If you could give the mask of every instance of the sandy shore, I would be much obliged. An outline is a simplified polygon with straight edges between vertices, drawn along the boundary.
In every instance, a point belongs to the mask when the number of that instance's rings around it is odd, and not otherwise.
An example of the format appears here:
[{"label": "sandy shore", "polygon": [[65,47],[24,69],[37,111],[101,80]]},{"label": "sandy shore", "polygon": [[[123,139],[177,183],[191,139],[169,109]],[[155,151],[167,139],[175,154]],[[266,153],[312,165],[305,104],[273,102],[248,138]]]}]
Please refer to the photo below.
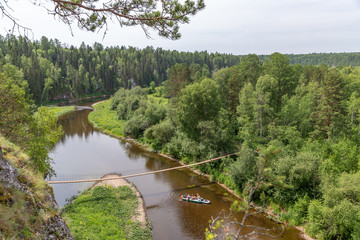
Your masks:
[{"label": "sandy shore", "polygon": [[[138,206],[136,210],[137,214],[131,218],[134,221],[139,221],[144,226],[147,222],[146,217],[145,204],[141,194],[140,193],[136,188],[135,186],[134,186],[124,179],[111,179],[114,178],[121,176],[117,174],[106,174],[100,179],[106,179],[102,181],[99,181],[93,184],[91,188],[93,188],[97,186],[113,186],[111,187],[127,186],[129,187],[135,192],[139,202]],[[105,180],[107,179],[109,179],[110,180]]]},{"label": "sandy shore", "polygon": [[306,232],[304,228],[299,226],[296,226],[297,229],[302,232],[302,237],[306,240],[315,240],[315,239],[309,236]]}]

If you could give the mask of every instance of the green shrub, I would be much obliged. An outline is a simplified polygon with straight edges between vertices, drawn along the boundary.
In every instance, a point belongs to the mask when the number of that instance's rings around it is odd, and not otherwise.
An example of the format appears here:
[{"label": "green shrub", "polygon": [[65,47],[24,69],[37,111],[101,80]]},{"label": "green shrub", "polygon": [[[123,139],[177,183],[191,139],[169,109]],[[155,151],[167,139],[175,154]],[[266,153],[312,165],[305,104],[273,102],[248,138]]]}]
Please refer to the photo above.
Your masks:
[{"label": "green shrub", "polygon": [[306,195],[303,197],[298,199],[292,207],[291,206],[287,213],[282,214],[283,219],[289,222],[293,225],[300,225],[304,224],[307,220],[308,216],[308,209],[310,202],[310,198]]}]

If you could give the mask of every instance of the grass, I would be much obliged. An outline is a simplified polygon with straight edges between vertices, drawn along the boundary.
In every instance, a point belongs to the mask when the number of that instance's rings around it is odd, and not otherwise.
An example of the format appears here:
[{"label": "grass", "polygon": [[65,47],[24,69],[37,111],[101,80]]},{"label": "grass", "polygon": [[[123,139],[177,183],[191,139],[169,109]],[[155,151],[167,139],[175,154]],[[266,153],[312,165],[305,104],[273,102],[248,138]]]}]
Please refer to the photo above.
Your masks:
[{"label": "grass", "polygon": [[123,126],[126,122],[118,119],[118,116],[115,110],[110,110],[111,100],[106,100],[104,101],[99,103],[94,106],[94,110],[90,113],[88,119],[91,124],[97,129],[99,129],[111,135],[115,135],[121,137],[123,137],[122,130]]},{"label": "grass", "polygon": [[51,106],[47,107],[48,110],[56,115],[58,118],[66,114],[75,110],[75,106]]},{"label": "grass", "polygon": [[122,186],[117,188],[97,186],[96,188],[87,190],[75,198],[63,208],[63,215],[75,239],[151,239],[151,229],[148,227],[143,228],[140,222],[132,220],[132,216],[136,215],[136,208],[139,203],[136,195],[131,188],[127,186]]}]

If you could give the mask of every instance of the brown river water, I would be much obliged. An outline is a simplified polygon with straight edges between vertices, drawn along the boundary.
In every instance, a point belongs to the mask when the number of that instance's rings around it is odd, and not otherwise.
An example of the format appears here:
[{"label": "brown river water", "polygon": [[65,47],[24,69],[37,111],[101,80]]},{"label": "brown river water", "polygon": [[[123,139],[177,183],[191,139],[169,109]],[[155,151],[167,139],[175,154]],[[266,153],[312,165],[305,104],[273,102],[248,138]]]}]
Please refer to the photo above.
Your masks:
[{"label": "brown river water", "polygon": [[[236,198],[216,183],[212,183],[206,177],[198,175],[187,169],[183,169],[132,178],[127,181],[134,183],[142,195],[146,206],[146,213],[152,224],[154,239],[168,240],[179,239],[204,239],[204,232],[211,217],[218,216],[222,210],[228,210],[231,204]],[[99,178],[108,173],[119,173],[123,175],[146,172],[177,166],[178,163],[145,151],[138,147],[96,131],[88,122],[87,117],[90,111],[85,109],[68,114],[60,119],[60,123],[63,127],[65,134],[50,154],[54,161],[53,167],[58,175],[50,180],[72,180],[94,178]],[[53,185],[55,196],[60,208],[66,203],[66,199],[91,186],[93,183],[76,183],[74,184],[57,184]],[[180,195],[185,193],[199,194],[206,199],[212,200],[210,205],[204,205],[179,201]],[[277,225],[263,215],[258,214],[248,218],[246,223],[269,228]],[[288,228],[281,237],[274,239],[287,240],[297,240],[302,239],[301,232],[294,228]],[[269,239],[269,237],[259,236],[254,236],[247,239]],[[236,218],[241,219],[241,213]]]}]

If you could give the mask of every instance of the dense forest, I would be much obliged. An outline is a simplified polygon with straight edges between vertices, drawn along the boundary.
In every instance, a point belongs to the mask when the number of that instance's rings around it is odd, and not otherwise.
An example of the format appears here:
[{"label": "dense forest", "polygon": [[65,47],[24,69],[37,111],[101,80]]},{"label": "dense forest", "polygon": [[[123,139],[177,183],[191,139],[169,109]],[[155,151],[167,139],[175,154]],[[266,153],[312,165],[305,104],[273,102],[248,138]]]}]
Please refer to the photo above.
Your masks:
[{"label": "dense forest", "polygon": [[[0,37],[0,131],[1,135],[25,148],[34,162],[34,167],[47,176],[53,174],[47,153],[56,142],[61,131],[54,131],[56,120],[44,108],[40,108],[34,113],[39,103],[66,98],[75,98],[89,94],[117,92],[113,95],[111,107],[125,123],[122,132],[125,136],[132,137],[150,145],[154,150],[169,154],[185,162],[195,161],[240,151],[239,157],[212,163],[200,168],[204,172],[211,174],[211,178],[224,183],[241,194],[246,194],[254,183],[262,166],[262,184],[254,196],[255,201],[265,194],[269,205],[281,215],[282,219],[297,225],[305,225],[308,232],[320,239],[360,239],[360,148],[360,68],[357,53],[294,55],[287,56],[277,53],[266,56],[249,55],[243,56],[202,52],[189,53],[148,48],[142,50],[130,47],[119,47],[105,48],[99,43],[91,47],[83,44],[79,48],[63,46],[60,42],[43,37],[40,42],[30,41],[26,38]],[[264,156],[271,156],[265,163],[261,165]]]},{"label": "dense forest", "polygon": [[[57,39],[53,40],[42,37],[40,41],[32,41],[24,37],[9,36],[4,37],[0,36],[0,61],[2,65],[9,64],[17,66],[22,72],[24,78],[29,84],[31,95],[37,104],[55,100],[68,99],[76,99],[83,96],[97,94],[111,94],[121,87],[129,89],[136,86],[149,86],[152,82],[156,86],[161,85],[168,77],[170,68],[177,64],[187,64],[191,75],[210,75],[222,68],[237,65],[246,56],[239,56],[228,54],[201,52],[182,52],[166,50],[159,48],[148,47],[144,49],[139,49],[132,47],[105,47],[98,42],[91,46],[83,44],[78,48],[61,43]],[[337,53],[335,54],[314,54],[288,55],[291,64],[339,66],[358,66],[360,62],[360,53]],[[259,57],[262,62],[266,61],[270,56],[263,55]]]},{"label": "dense forest", "polygon": [[292,64],[311,65],[319,65],[324,64],[328,66],[359,66],[360,64],[360,53],[313,53],[311,54],[287,54],[286,56],[290,59],[290,63]]},{"label": "dense forest", "polygon": [[130,47],[117,47],[105,48],[98,42],[91,47],[83,44],[78,48],[72,47],[66,47],[57,40],[48,40],[45,36],[39,41],[32,41],[22,37],[0,37],[0,60],[3,64],[8,63],[16,66],[22,70],[25,79],[29,82],[30,91],[36,103],[65,98],[74,98],[88,94],[101,93],[113,93],[120,87],[129,88],[137,86],[148,86],[152,82],[159,85],[166,80],[168,68],[178,63],[187,63],[195,71],[203,71],[212,72],[227,66],[231,66],[240,62],[240,57],[227,54],[210,54],[205,51],[192,53],[164,50],[160,48],[156,49],[149,47],[142,49]]},{"label": "dense forest", "polygon": [[254,189],[254,183],[258,182],[260,172],[261,184],[253,196],[256,202],[265,196],[272,209],[280,215],[281,219],[297,225],[305,225],[308,233],[319,239],[360,239],[360,170],[360,107],[360,67],[341,67],[291,65],[289,58],[279,53],[275,53],[262,63],[257,55],[248,55],[237,65],[218,70],[212,76],[191,74],[187,65],[176,65],[170,68],[168,78],[163,87],[134,88],[129,90],[123,88],[117,91],[112,99],[111,108],[117,111],[120,120],[125,121],[122,131],[123,135],[131,137],[150,145],[154,150],[169,154],[187,163],[240,151],[240,157],[216,162],[200,167],[201,171],[210,174],[212,179],[222,182],[244,196]]}]

